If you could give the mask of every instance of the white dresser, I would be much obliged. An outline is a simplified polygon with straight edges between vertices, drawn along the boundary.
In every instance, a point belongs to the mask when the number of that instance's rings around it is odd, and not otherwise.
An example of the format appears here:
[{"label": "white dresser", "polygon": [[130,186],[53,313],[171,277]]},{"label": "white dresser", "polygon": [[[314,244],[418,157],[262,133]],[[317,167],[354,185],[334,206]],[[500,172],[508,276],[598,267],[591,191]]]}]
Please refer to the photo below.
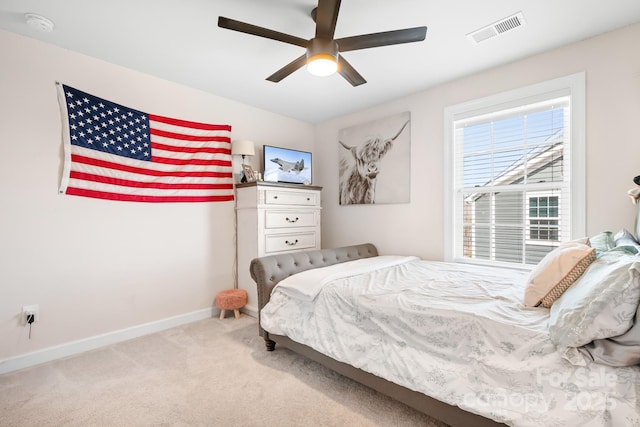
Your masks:
[{"label": "white dresser", "polygon": [[237,184],[236,193],[238,272],[238,287],[248,292],[248,302],[243,311],[257,318],[257,288],[249,273],[250,261],[260,256],[311,249],[321,249],[321,187],[267,182],[253,183]]}]

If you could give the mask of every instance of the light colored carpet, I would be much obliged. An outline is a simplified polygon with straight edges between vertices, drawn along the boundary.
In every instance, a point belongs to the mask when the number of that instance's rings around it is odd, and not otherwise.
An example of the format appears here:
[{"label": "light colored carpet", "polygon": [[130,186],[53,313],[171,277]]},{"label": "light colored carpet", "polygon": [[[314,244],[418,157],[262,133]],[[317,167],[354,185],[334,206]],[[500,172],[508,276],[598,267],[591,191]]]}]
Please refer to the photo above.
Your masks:
[{"label": "light colored carpet", "polygon": [[356,383],[286,349],[266,352],[262,338],[257,335],[257,321],[244,315],[239,319],[208,319],[20,371],[0,376],[0,425],[5,426],[321,426],[445,426],[406,406]]}]

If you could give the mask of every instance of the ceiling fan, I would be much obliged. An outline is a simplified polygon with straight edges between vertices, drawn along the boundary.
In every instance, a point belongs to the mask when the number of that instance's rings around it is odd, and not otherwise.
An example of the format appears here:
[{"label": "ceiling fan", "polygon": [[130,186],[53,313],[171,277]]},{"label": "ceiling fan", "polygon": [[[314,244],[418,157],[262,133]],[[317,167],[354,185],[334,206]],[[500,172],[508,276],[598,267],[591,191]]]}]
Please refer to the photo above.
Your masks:
[{"label": "ceiling fan", "polygon": [[312,17],[316,23],[315,37],[308,40],[269,29],[220,16],[218,20],[218,26],[223,28],[266,38],[306,48],[306,53],[286,65],[267,78],[271,82],[279,82],[306,64],[310,73],[317,75],[330,75],[337,71],[342,76],[353,86],[358,86],[367,82],[339,53],[343,52],[399,44],[422,41],[426,38],[427,27],[425,26],[333,39],[341,0],[319,0],[318,5],[311,13]]}]

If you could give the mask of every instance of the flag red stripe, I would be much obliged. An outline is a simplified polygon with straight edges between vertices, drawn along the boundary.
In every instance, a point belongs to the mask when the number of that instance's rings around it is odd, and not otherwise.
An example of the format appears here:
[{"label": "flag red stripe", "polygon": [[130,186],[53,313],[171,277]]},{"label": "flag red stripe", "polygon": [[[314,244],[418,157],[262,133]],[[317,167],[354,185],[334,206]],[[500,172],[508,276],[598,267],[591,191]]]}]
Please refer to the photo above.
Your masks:
[{"label": "flag red stripe", "polygon": [[197,147],[177,146],[162,144],[152,141],[152,149],[158,149],[166,151],[180,152],[193,153],[197,153],[201,152],[205,153],[222,154],[231,154],[231,150],[228,148],[206,147]]},{"label": "flag red stripe", "polygon": [[232,162],[226,160],[210,159],[175,159],[171,158],[159,157],[152,155],[152,160],[154,163],[158,163],[176,165],[189,165],[212,166],[221,166],[230,167]]},{"label": "flag red stripe", "polygon": [[210,142],[212,141],[225,142],[229,143],[231,138],[227,136],[207,135],[204,136],[200,135],[192,135],[177,133],[152,128],[149,130],[151,135],[159,136],[177,140],[200,141]]},{"label": "flag red stripe", "polygon": [[214,202],[231,201],[235,198],[232,194],[224,196],[154,196],[132,195],[114,193],[89,190],[73,187],[68,187],[65,194],[111,200],[142,202]]},{"label": "flag red stripe", "polygon": [[143,188],[170,189],[181,189],[204,190],[220,190],[231,189],[233,188],[232,184],[195,183],[172,183],[150,182],[143,182],[107,177],[99,175],[74,171],[70,171],[70,178],[80,179],[87,181],[97,182],[128,187]]},{"label": "flag red stripe", "polygon": [[124,171],[134,173],[153,176],[164,176],[187,177],[200,177],[223,178],[228,178],[232,177],[232,172],[194,171],[161,171],[149,169],[134,167],[112,162],[92,158],[75,154],[71,155],[72,162],[76,162],[90,165]]},{"label": "flag red stripe", "polygon": [[196,129],[220,131],[231,131],[231,125],[222,125],[208,124],[177,119],[170,118],[151,114],[147,114],[149,120],[161,122],[167,124],[178,126],[188,127]]}]

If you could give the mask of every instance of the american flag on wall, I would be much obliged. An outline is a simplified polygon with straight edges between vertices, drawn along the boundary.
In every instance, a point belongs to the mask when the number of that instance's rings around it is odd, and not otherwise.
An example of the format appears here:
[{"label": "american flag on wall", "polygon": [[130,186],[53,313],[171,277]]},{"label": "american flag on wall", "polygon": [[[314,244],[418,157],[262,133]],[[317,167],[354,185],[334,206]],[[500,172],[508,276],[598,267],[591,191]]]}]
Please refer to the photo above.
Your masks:
[{"label": "american flag on wall", "polygon": [[150,202],[200,202],[229,201],[234,199],[230,136],[231,126],[199,123],[149,114],[102,99],[57,82],[58,97],[61,110],[65,160],[60,192],[64,194],[123,201]]}]

